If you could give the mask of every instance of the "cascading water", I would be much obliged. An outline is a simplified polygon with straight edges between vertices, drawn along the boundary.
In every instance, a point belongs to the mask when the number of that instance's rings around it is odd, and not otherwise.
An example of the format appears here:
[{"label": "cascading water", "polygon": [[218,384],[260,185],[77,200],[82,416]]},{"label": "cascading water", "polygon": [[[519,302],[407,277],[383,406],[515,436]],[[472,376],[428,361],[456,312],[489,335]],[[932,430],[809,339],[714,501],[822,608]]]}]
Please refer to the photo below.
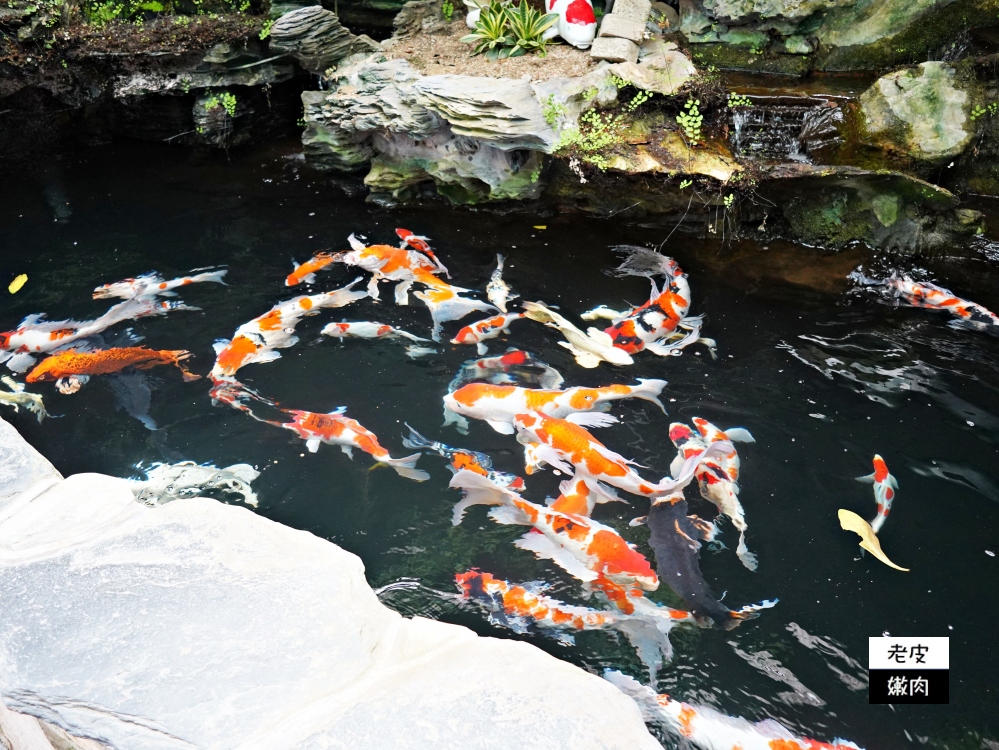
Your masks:
[{"label": "cascading water", "polygon": [[843,110],[835,100],[810,97],[756,97],[751,106],[733,108],[732,113],[732,125],[730,139],[736,155],[774,161],[813,162],[813,153],[840,140],[838,124],[843,121]]}]

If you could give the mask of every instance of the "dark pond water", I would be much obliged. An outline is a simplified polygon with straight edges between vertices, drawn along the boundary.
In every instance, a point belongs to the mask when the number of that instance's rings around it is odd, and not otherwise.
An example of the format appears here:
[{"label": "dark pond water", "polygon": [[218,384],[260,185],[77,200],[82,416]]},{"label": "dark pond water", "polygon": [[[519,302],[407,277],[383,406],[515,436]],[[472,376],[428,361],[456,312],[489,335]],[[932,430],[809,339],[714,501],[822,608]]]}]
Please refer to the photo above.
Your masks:
[{"label": "dark pond water", "polygon": [[[864,747],[983,748],[982,739],[999,740],[997,700],[999,598],[999,479],[996,462],[999,435],[999,339],[950,329],[943,314],[890,306],[873,295],[850,291],[844,276],[858,265],[914,269],[993,309],[999,309],[999,246],[985,239],[936,258],[875,258],[859,248],[835,254],[777,243],[766,246],[689,239],[676,232],[663,248],[690,273],[694,312],[707,314],[706,334],[718,340],[719,359],[690,351],[676,359],[640,355],[632,368],[583,370],[557,345],[554,332],[532,323],[515,323],[511,340],[559,368],[569,385],[597,385],[643,377],[666,378],[668,418],[643,401],[615,406],[624,423],[600,433],[607,445],[649,467],[648,477],[664,476],[674,452],[666,434],[669,422],[700,415],[723,427],[742,425],[758,440],[741,450],[750,547],[762,561],[756,574],[743,569],[731,550],[702,553],[703,573],[732,607],[777,596],[780,605],[735,631],[676,632],[677,655],[660,674],[658,690],[754,719],[772,716],[810,737],[849,737]],[[563,216],[444,209],[385,209],[348,198],[294,156],[294,143],[263,152],[206,157],[150,146],[99,147],[8,170],[0,188],[0,282],[26,271],[31,279],[18,295],[0,295],[0,326],[11,328],[26,314],[45,311],[53,318],[97,316],[108,304],[89,299],[93,286],[154,269],[170,278],[200,265],[229,264],[229,286],[201,285],[185,289],[184,300],[203,309],[135,323],[149,347],[191,349],[195,370],[205,374],[213,362],[212,342],[291,295],[282,282],[292,263],[323,247],[342,248],[349,232],[392,243],[397,225],[431,237],[460,285],[483,290],[498,251],[508,254],[507,282],[526,299],[543,299],[573,314],[600,303],[640,302],[649,292],[643,279],[610,279],[612,243],[661,243],[667,232],[618,222]],[[555,596],[579,602],[578,586],[558,569],[512,546],[521,529],[492,524],[478,508],[456,529],[449,522],[456,495],[443,462],[429,456],[420,461],[433,477],[420,485],[325,445],[313,456],[297,438],[210,402],[207,382],[183,383],[174,370],[152,372],[154,433],[117,408],[112,389],[98,377],[72,397],[41,384],[50,411],[65,416],[38,425],[30,415],[2,413],[62,471],[136,475],[136,464],[187,459],[224,465],[244,461],[261,468],[259,514],[314,533],[360,555],[376,588],[406,579],[421,584],[389,591],[384,600],[401,611],[462,623],[484,634],[515,638],[453,602],[452,574],[473,565],[512,581],[549,580]],[[320,314],[299,324],[302,342],[273,363],[245,367],[239,378],[288,407],[324,412],[343,405],[398,455],[403,420],[431,437],[491,453],[502,470],[522,470],[515,441],[474,423],[467,439],[441,427],[441,397],[460,363],[475,356],[472,348],[446,345],[440,355],[411,361],[397,343],[320,340],[319,329],[332,319],[370,319],[427,332],[430,316],[421,304],[397,308],[388,300]],[[867,705],[867,638],[884,634],[951,637],[951,705],[927,707]],[[872,454],[882,453],[901,485],[881,538],[888,555],[913,571],[900,574],[859,553],[856,537],[838,529],[837,508],[874,516],[872,492],[852,478],[869,472]],[[595,671],[608,664],[643,675],[632,650],[606,633],[585,633],[574,648],[529,636],[538,647]],[[625,525],[642,508],[599,505],[596,515],[644,547],[647,532]],[[532,478],[528,495],[539,502],[558,482],[550,472]],[[356,274],[343,267],[321,276],[317,289],[337,288]],[[693,509],[707,509],[688,492]]]}]

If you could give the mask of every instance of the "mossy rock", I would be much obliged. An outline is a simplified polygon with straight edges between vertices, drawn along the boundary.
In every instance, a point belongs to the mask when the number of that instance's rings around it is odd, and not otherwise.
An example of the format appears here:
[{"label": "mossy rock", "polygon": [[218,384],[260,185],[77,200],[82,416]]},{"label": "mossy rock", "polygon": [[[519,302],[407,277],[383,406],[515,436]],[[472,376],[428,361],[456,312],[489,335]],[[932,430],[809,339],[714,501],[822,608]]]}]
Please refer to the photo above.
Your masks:
[{"label": "mossy rock", "polygon": [[756,54],[744,47],[718,43],[693,45],[691,52],[694,62],[700,68],[714,66],[722,70],[730,70],[749,71],[774,75],[803,76],[808,73],[811,66],[810,59],[806,56],[795,54],[774,54],[770,53]]}]

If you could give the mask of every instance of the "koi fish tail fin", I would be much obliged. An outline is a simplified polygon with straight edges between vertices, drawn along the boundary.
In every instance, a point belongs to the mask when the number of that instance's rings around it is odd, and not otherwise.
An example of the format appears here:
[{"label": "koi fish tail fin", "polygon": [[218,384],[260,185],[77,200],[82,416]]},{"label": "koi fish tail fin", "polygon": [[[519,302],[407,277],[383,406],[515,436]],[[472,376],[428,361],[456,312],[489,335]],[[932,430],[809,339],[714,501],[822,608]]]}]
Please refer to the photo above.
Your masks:
[{"label": "koi fish tail fin", "polygon": [[181,371],[184,382],[192,382],[198,380],[202,378],[202,376],[192,372],[184,367],[178,363],[178,367]]},{"label": "koi fish tail fin", "polygon": [[744,566],[751,571],[756,571],[758,568],[758,557],[748,549],[745,540],[745,532],[743,531],[740,536],[736,551],[737,556]]},{"label": "koi fish tail fin", "polygon": [[882,515],[879,507],[879,511],[876,517],[870,522],[870,526],[875,535],[876,534],[879,533],[887,517],[886,515]]},{"label": "koi fish tail fin", "polygon": [[463,499],[455,505],[452,518],[452,525],[460,524],[467,508],[476,505],[486,505],[499,506],[508,505],[514,493],[498,486],[488,478],[465,469],[461,469],[455,473],[450,482],[449,487],[463,490]]},{"label": "koi fish tail fin", "polygon": [[755,443],[755,439],[747,429],[739,427],[725,429],[725,433],[730,441],[736,442]]},{"label": "koi fish tail fin", "polygon": [[223,279],[228,272],[227,268],[220,269],[201,273],[191,277],[191,281],[196,283],[205,282],[212,282],[227,285]]},{"label": "koi fish tail fin", "polygon": [[611,627],[623,634],[635,649],[640,659],[646,667],[651,681],[655,680],[656,674],[665,662],[669,662],[672,658],[672,647],[668,636],[669,626],[660,629],[658,623],[643,617],[635,617],[620,620]]},{"label": "koi fish tail fin", "polygon": [[409,431],[409,435],[403,437],[402,442],[404,446],[409,449],[434,451],[438,452],[437,448],[438,444],[424,437],[408,424],[404,423]]},{"label": "koi fish tail fin", "polygon": [[623,257],[622,263],[610,273],[616,276],[640,276],[650,278],[658,274],[668,278],[673,277],[679,268],[674,260],[649,248],[630,245],[619,245],[611,248],[614,252]]},{"label": "koi fish tail fin", "polygon": [[633,386],[631,394],[633,397],[652,402],[658,406],[665,415],[667,412],[659,396],[667,384],[667,381],[659,379],[646,379],[638,378],[640,386]]},{"label": "koi fish tail fin", "polygon": [[397,472],[400,476],[411,479],[415,481],[424,481],[430,478],[430,475],[425,471],[415,468],[418,460],[422,454],[418,453],[406,457],[400,458],[383,458],[379,462],[388,466]]}]

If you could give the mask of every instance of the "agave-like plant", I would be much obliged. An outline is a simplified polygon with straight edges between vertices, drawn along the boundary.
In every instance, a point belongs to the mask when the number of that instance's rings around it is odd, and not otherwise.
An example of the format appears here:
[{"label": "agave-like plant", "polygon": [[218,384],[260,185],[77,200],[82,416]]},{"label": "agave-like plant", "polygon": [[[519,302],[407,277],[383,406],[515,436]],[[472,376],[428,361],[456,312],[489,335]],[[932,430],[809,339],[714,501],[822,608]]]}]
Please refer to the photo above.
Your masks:
[{"label": "agave-like plant", "polygon": [[510,47],[515,44],[515,40],[509,33],[509,16],[508,9],[498,0],[491,0],[488,6],[482,8],[479,18],[472,33],[461,38],[462,42],[475,44],[473,55],[485,53],[486,57],[493,60],[508,56]]},{"label": "agave-like plant", "polygon": [[530,52],[537,51],[542,56],[546,55],[547,40],[543,36],[549,28],[558,21],[559,15],[555,13],[543,14],[538,10],[529,5],[525,0],[521,0],[518,6],[507,11],[510,33],[513,40],[512,48],[508,51],[508,56],[513,57],[520,56]]}]

